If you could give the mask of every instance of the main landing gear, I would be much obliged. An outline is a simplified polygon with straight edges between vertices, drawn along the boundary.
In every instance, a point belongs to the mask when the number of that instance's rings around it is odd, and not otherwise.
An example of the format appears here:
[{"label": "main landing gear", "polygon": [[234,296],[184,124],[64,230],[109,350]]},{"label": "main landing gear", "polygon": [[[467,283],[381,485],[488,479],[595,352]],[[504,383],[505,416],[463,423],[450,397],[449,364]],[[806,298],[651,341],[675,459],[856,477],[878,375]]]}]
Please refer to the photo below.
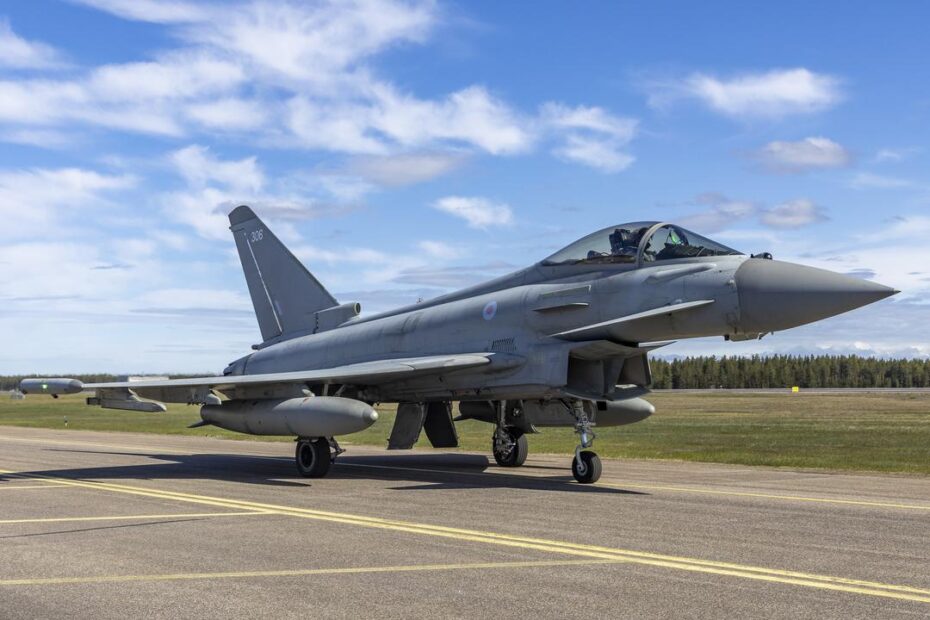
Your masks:
[{"label": "main landing gear", "polygon": [[499,466],[506,467],[518,467],[524,464],[528,455],[528,444],[527,439],[523,431],[513,428],[499,428],[494,431],[492,438],[492,447],[495,460]]},{"label": "main landing gear", "polygon": [[524,433],[521,429],[506,425],[506,401],[498,401],[494,403],[497,421],[497,427],[492,437],[492,449],[495,460],[500,467],[518,467],[524,464],[528,455],[528,443]]},{"label": "main landing gear", "polygon": [[317,478],[325,476],[338,455],[343,452],[334,438],[316,437],[314,438],[298,438],[296,446],[295,459],[298,472],[304,477]]},{"label": "main landing gear", "polygon": [[572,405],[572,413],[576,420],[575,432],[579,434],[580,444],[576,447],[572,467],[573,475],[577,482],[584,484],[594,483],[600,478],[602,471],[601,460],[595,452],[588,450],[593,444],[595,436],[592,430],[593,425],[588,418],[581,402],[575,401]]}]

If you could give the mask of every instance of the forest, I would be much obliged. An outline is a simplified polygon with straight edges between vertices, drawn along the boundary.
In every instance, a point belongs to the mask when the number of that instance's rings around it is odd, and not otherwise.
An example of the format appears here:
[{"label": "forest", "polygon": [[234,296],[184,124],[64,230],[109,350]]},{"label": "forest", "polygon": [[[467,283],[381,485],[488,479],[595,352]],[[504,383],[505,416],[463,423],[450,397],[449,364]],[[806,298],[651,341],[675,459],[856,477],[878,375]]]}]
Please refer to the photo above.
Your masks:
[{"label": "forest", "polygon": [[756,388],[776,388],[797,386],[801,388],[899,388],[930,387],[930,359],[886,359],[855,356],[776,356],[729,357],[689,357],[669,360],[656,357],[650,360],[654,389]]}]

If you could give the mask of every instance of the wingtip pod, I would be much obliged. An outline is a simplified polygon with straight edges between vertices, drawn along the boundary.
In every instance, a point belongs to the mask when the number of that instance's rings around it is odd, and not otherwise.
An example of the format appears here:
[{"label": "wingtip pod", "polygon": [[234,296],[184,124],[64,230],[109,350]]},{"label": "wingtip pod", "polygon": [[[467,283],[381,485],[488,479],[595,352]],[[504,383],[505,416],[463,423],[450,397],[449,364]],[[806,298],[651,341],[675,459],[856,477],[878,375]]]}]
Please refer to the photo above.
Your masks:
[{"label": "wingtip pod", "polygon": [[77,379],[63,378],[36,378],[22,380],[20,384],[20,391],[24,394],[45,394],[56,396],[63,394],[75,394],[83,391],[83,383]]}]

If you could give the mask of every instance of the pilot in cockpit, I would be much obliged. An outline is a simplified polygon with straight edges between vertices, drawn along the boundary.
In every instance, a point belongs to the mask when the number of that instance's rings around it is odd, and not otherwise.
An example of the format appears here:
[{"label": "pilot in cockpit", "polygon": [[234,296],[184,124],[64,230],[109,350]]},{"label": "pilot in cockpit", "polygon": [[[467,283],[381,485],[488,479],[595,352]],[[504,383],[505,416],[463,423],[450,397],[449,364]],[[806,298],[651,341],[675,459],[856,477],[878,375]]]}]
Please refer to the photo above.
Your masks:
[{"label": "pilot in cockpit", "polygon": [[606,252],[595,249],[588,250],[586,256],[587,261],[608,262],[617,262],[626,263],[635,261],[641,241],[648,227],[641,227],[636,229],[616,228],[608,236],[610,251]]},{"label": "pilot in cockpit", "polygon": [[625,256],[636,257],[639,245],[643,235],[647,229],[643,228],[632,230],[616,228],[609,236],[611,248],[611,254],[615,256]]}]

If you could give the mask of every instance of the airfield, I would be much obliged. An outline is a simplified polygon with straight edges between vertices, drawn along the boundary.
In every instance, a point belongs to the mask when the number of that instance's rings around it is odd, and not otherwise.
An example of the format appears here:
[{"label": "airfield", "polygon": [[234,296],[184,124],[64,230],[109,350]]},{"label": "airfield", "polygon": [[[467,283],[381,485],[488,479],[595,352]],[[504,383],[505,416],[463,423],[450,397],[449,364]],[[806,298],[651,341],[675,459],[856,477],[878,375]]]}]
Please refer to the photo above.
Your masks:
[{"label": "airfield", "polygon": [[575,484],[562,456],[531,455],[525,468],[504,471],[480,453],[421,451],[391,454],[377,447],[352,446],[326,478],[309,481],[295,475],[291,444],[196,437],[4,427],[0,429],[0,617],[301,617],[472,617],[476,616],[599,617],[825,617],[926,616],[930,611],[930,479],[922,476],[850,473],[627,459],[606,461],[602,480],[592,487]]}]

